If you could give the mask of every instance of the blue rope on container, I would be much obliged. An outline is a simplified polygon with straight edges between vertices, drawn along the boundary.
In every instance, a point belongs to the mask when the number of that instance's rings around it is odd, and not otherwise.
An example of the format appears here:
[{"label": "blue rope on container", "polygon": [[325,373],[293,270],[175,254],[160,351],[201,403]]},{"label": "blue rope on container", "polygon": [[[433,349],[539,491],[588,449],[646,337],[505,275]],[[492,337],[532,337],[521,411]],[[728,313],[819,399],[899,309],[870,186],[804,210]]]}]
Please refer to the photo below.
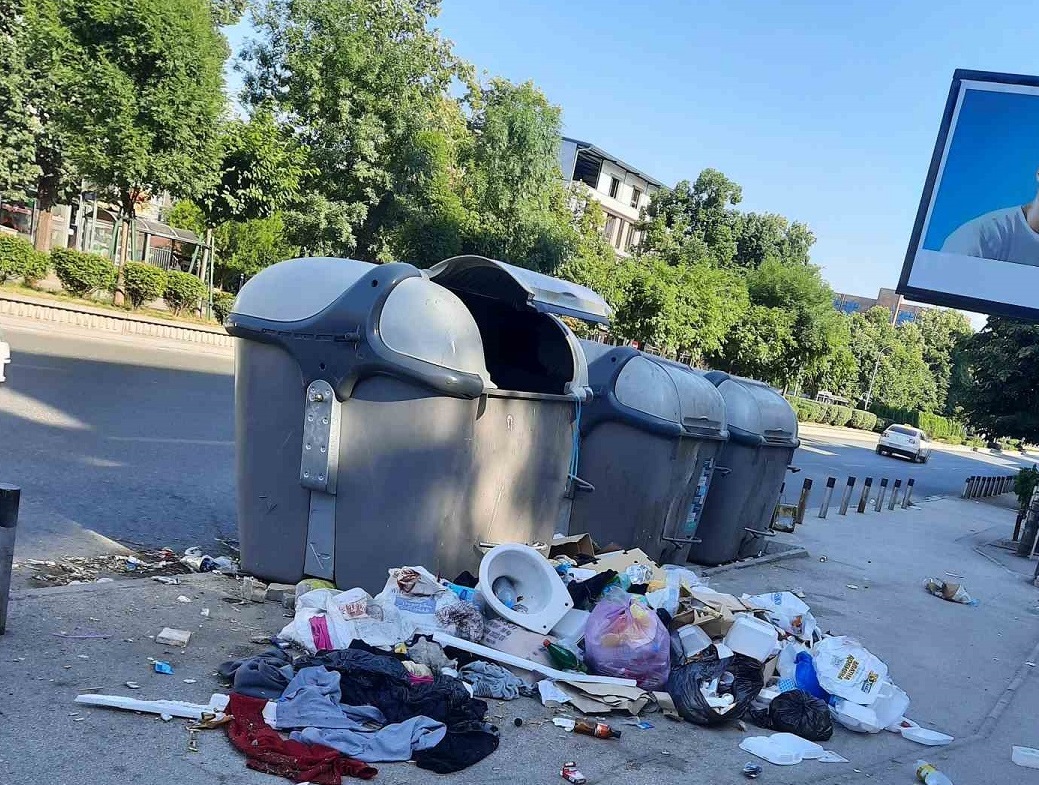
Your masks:
[{"label": "blue rope on container", "polygon": [[580,427],[582,407],[582,402],[578,399],[575,403],[575,417],[573,425],[572,442],[572,449],[569,473],[571,479],[576,478],[579,464],[580,444]]}]

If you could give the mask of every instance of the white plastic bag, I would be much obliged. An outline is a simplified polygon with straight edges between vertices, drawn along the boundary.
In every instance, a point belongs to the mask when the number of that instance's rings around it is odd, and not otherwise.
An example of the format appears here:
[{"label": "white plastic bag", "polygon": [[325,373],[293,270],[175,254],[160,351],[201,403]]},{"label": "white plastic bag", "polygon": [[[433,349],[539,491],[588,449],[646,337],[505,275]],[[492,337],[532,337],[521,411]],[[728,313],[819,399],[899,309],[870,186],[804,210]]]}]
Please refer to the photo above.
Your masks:
[{"label": "white plastic bag", "polygon": [[780,629],[805,641],[812,642],[818,630],[818,626],[807,604],[791,592],[786,591],[752,596],[743,595],[742,599],[751,606],[767,610],[771,621]]},{"label": "white plastic bag", "polygon": [[336,649],[346,648],[355,638],[376,647],[391,648],[396,644],[410,639],[414,634],[414,627],[402,619],[394,607],[384,608],[362,589],[356,588],[344,592],[338,592],[328,589],[320,589],[305,593],[297,598],[295,617],[279,634],[280,638],[295,642],[310,652],[317,651],[310,620],[318,615],[324,617],[332,647]]},{"label": "white plastic bag", "polygon": [[680,597],[680,591],[683,586],[688,589],[707,586],[707,582],[687,568],[676,565],[664,565],[666,587],[647,594],[646,598],[651,607],[655,609],[663,608],[673,615],[677,613]]},{"label": "white plastic bag", "polygon": [[777,667],[780,678],[794,680],[796,677],[796,658],[798,653],[803,652],[811,653],[808,647],[796,641],[788,640],[781,644],[781,648],[778,658]]},{"label": "white plastic bag", "polygon": [[812,651],[815,668],[820,685],[825,691],[854,703],[867,706],[874,703],[886,679],[888,671],[886,664],[872,654],[856,641],[846,636],[827,637],[814,646]]},{"label": "white plastic bag", "polygon": [[436,618],[436,611],[461,601],[457,595],[440,584],[433,575],[421,566],[390,569],[388,579],[382,591],[375,598],[375,602],[382,606],[388,616],[394,610],[405,625],[410,625],[417,634],[431,634],[441,629]]}]

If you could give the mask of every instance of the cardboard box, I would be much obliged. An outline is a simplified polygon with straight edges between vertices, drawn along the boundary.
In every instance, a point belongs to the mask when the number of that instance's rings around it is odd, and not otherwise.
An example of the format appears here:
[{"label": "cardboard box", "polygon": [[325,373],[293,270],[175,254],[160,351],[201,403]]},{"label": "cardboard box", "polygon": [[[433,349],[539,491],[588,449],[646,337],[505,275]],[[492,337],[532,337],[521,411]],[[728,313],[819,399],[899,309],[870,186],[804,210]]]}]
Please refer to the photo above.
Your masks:
[{"label": "cardboard box", "polygon": [[586,566],[599,572],[613,570],[619,573],[623,573],[627,567],[634,565],[645,565],[652,570],[652,580],[665,580],[665,573],[642,549],[632,549],[621,551],[616,551],[599,555],[595,563]]},{"label": "cardboard box", "polygon": [[485,622],[485,633],[480,643],[485,646],[550,667],[554,667],[544,646],[546,640],[556,642],[554,637],[529,631],[503,619],[498,618]]},{"label": "cardboard box", "polygon": [[577,556],[595,556],[595,549],[591,536],[588,533],[553,539],[549,547],[548,558],[552,559],[562,557],[568,557],[577,561]]}]

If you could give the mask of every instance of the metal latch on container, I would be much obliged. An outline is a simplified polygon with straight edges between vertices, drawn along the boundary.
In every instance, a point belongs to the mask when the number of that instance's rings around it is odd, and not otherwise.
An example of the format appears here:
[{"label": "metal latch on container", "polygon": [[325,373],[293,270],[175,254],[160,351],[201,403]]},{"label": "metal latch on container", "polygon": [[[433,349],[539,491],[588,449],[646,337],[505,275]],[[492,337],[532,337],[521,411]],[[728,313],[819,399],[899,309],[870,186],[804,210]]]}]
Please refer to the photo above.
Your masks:
[{"label": "metal latch on container", "polygon": [[339,437],[339,419],[340,405],[329,383],[323,380],[316,380],[310,384],[307,390],[304,417],[300,481],[304,488],[335,495],[338,469]]}]

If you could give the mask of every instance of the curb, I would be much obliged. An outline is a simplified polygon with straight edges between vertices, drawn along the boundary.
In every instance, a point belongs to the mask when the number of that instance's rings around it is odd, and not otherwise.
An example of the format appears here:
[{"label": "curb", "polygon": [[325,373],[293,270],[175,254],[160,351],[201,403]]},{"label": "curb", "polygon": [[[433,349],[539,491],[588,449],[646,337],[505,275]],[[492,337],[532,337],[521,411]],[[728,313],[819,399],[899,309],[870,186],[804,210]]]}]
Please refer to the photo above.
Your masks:
[{"label": "curb", "polygon": [[807,558],[809,554],[808,550],[802,546],[787,546],[787,549],[773,553],[767,553],[761,556],[702,570],[699,574],[709,576],[762,565],[793,558]]},{"label": "curb", "polygon": [[23,319],[80,327],[90,331],[131,336],[159,338],[228,349],[233,347],[233,338],[220,328],[201,325],[192,326],[145,317],[114,314],[100,309],[48,301],[2,292],[0,296],[0,314]]}]

